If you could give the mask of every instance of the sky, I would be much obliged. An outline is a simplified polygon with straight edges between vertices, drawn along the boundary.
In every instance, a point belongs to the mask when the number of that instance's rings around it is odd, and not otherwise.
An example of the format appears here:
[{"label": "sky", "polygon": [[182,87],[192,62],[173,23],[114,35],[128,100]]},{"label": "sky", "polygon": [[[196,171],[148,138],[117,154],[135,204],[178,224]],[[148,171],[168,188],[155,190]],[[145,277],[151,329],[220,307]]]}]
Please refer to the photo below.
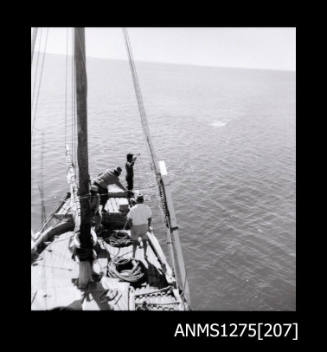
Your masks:
[{"label": "sky", "polygon": [[[204,66],[251,68],[264,69],[286,70],[295,71],[296,67],[296,29],[291,27],[281,28],[255,27],[251,28],[197,27],[160,28],[152,27],[144,27],[128,28],[135,61],[140,61],[170,63],[199,65]],[[121,28],[86,28],[86,55],[91,57],[127,60],[127,53]],[[65,55],[68,37],[68,47],[71,47],[72,28],[49,28],[46,52]],[[35,50],[44,51],[46,28],[39,28]]]}]

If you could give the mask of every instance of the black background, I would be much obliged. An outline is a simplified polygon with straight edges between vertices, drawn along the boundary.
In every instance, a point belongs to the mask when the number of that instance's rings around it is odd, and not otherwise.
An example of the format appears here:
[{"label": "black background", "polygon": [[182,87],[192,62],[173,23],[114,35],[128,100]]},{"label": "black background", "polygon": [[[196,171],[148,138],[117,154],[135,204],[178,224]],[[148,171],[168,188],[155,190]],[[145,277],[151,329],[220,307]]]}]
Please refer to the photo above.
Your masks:
[{"label": "black background", "polygon": [[[309,36],[305,23],[301,23],[295,7],[289,10],[283,5],[263,3],[252,7],[238,8],[235,2],[229,10],[220,5],[213,7],[190,3],[177,11],[176,5],[159,2],[148,6],[149,12],[136,12],[126,2],[120,10],[115,7],[79,3],[76,14],[58,3],[49,3],[46,10],[35,3],[31,5],[40,10],[35,17],[15,18],[15,23],[2,31],[10,42],[4,55],[8,62],[3,67],[9,75],[9,82],[6,87],[8,100],[3,103],[10,106],[3,115],[6,125],[2,133],[4,165],[2,171],[5,196],[9,201],[6,205],[5,227],[2,233],[3,253],[9,256],[4,261],[3,268],[8,277],[4,278],[2,308],[9,308],[7,325],[11,327],[11,342],[23,342],[23,347],[48,349],[53,347],[63,349],[85,347],[89,349],[122,349],[127,342],[130,348],[158,350],[167,344],[186,345],[202,344],[231,345],[242,343],[259,345],[287,343],[298,347],[299,342],[306,342],[310,345],[315,342],[314,334],[318,321],[308,318],[321,304],[312,298],[319,289],[310,264],[314,253],[310,240],[316,233],[310,217],[313,210],[307,203],[308,165],[311,173],[316,163],[308,149],[308,139],[301,143],[301,134],[312,132],[305,122],[307,117],[306,105],[308,97],[304,92],[304,80],[308,76],[306,55]],[[30,167],[31,162],[30,81],[30,27],[49,27],[100,26],[108,27],[112,26],[127,27],[141,26],[206,27],[297,27],[297,189],[296,296],[297,308],[295,312],[221,312],[217,311],[165,312],[47,312],[30,312],[30,246],[29,235],[31,226],[30,211],[31,192]],[[173,338],[178,323],[232,323],[252,322],[287,323],[297,322],[299,326],[299,341],[293,341],[280,338],[261,341],[251,338]],[[191,17],[188,10],[192,10],[197,14]]]}]

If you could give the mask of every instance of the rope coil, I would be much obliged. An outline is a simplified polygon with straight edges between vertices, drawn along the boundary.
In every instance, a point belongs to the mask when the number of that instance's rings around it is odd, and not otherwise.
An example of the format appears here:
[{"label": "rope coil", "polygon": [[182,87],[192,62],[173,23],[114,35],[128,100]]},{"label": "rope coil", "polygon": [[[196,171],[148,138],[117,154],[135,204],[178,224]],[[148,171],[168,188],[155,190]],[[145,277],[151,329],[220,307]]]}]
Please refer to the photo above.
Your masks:
[{"label": "rope coil", "polygon": [[109,277],[118,278],[124,281],[135,283],[139,282],[144,277],[145,273],[144,267],[141,262],[141,261],[133,259],[118,257],[120,258],[115,258],[111,260],[108,264],[107,270],[107,274]]},{"label": "rope coil", "polygon": [[130,237],[127,232],[120,231],[118,232],[114,231],[109,237],[104,239],[105,242],[114,247],[126,247],[131,245],[132,243],[132,241]]}]

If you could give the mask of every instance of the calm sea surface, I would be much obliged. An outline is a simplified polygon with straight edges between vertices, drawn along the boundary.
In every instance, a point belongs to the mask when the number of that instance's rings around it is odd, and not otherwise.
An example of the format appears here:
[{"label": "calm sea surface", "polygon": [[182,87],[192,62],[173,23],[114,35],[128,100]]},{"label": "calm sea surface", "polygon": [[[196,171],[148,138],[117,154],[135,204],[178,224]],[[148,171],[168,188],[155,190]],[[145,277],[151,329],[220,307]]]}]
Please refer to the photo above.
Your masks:
[{"label": "calm sea surface", "polygon": [[[159,159],[166,161],[190,286],[193,310],[295,310],[296,267],[295,196],[295,74],[290,72],[217,68],[159,64],[136,63],[154,145]],[[135,188],[143,190],[154,213],[154,228],[164,249],[166,239],[153,174],[142,131],[128,63],[90,58],[87,62],[88,80],[89,175],[94,176],[106,168],[124,164],[126,152],[142,153],[135,165]],[[31,217],[33,230],[39,229],[41,217],[41,197],[39,188],[44,190],[44,204],[48,215],[56,207],[68,190],[66,182],[65,141],[71,145],[72,135],[71,61],[69,61],[67,79],[67,100],[65,100],[65,57],[47,54],[37,108],[31,149],[32,157],[31,182]],[[32,89],[36,71],[32,70]]]}]

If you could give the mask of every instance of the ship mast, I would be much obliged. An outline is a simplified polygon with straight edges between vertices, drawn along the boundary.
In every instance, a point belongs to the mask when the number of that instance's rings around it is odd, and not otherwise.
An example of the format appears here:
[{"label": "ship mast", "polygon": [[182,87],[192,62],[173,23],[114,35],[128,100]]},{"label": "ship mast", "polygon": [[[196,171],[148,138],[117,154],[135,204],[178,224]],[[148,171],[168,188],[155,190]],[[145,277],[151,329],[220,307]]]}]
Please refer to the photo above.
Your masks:
[{"label": "ship mast", "polygon": [[157,163],[157,159],[151,139],[147,118],[143,102],[140,85],[138,80],[136,68],[134,62],[133,56],[128,34],[127,29],[123,27],[123,32],[130,65],[135,92],[140,114],[143,129],[150,154],[153,168],[158,186],[163,211],[167,228],[167,241],[170,251],[170,255],[176,279],[177,284],[181,290],[184,297],[188,305],[190,306],[190,296],[188,280],[184,262],[180,240],[178,232],[178,228],[172,199],[167,181],[167,173],[161,171],[160,164],[165,164],[162,162]]},{"label": "ship mast", "polygon": [[85,45],[85,32],[84,28],[74,28],[74,46],[76,89],[77,123],[78,138],[77,149],[78,173],[78,194],[80,205],[80,211],[77,215],[80,221],[80,226],[77,230],[79,239],[80,247],[77,252],[80,262],[79,287],[86,286],[91,278],[91,272],[92,248],[93,246],[91,234],[90,215],[89,190],[90,180],[89,176],[88,159],[87,119],[87,85],[86,68]]}]

